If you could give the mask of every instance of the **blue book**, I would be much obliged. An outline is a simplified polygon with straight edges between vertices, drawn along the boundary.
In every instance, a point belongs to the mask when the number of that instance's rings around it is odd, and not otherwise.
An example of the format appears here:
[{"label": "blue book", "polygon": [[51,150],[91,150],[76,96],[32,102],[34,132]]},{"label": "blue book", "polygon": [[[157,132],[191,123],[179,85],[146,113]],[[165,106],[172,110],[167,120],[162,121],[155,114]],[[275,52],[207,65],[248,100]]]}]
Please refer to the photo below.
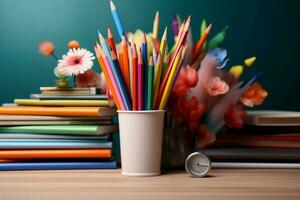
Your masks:
[{"label": "blue book", "polygon": [[0,163],[0,171],[21,170],[46,170],[75,169],[116,169],[117,167],[116,161],[104,161],[102,162],[36,162],[16,163]]},{"label": "blue book", "polygon": [[105,148],[112,148],[112,142],[95,141],[79,140],[45,140],[41,139],[29,140],[11,140],[7,139],[9,140],[0,140],[0,149],[2,150],[7,149],[5,150],[12,149],[86,149]]}]

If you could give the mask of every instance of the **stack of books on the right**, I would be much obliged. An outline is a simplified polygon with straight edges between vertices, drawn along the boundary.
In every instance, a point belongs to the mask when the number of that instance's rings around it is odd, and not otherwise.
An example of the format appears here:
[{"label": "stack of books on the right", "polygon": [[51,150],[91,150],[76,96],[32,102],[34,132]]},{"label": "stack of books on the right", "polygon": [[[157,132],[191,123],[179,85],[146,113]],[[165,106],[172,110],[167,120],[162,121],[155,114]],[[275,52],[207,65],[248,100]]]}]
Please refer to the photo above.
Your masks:
[{"label": "stack of books on the right", "polygon": [[248,116],[245,122],[245,126],[241,129],[225,129],[220,133],[217,136],[216,142],[214,146],[203,150],[202,152],[208,155],[217,166],[230,167],[261,168],[300,168],[300,112],[278,111],[249,111]]}]

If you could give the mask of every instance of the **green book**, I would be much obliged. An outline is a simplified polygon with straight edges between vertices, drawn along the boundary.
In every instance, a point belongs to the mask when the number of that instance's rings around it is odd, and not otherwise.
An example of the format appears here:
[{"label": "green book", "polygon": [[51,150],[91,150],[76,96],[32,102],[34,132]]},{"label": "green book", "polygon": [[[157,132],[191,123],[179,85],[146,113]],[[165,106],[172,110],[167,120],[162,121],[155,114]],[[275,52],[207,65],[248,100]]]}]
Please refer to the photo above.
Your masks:
[{"label": "green book", "polygon": [[100,135],[110,133],[117,131],[118,131],[118,126],[116,125],[105,125],[101,126],[93,125],[56,125],[52,126],[8,126],[0,127],[0,134],[3,133],[29,133],[50,134],[60,134],[65,135],[63,134],[74,135]]}]

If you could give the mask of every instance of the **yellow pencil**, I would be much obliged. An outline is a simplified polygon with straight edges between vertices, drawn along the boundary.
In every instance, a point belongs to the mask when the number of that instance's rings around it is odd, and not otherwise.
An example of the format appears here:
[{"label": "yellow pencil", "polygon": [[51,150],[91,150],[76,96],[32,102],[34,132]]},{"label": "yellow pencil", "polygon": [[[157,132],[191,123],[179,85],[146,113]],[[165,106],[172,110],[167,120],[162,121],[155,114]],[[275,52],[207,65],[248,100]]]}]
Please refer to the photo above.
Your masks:
[{"label": "yellow pencil", "polygon": [[157,61],[157,63],[155,67],[154,81],[154,85],[153,89],[154,87],[153,96],[153,110],[156,103],[156,100],[159,87],[160,83],[161,76],[162,70],[162,59],[161,55],[159,55]]},{"label": "yellow pencil", "polygon": [[159,53],[160,54],[162,58],[160,59],[164,60],[165,53],[167,44],[167,27],[166,27],[163,34],[161,41]]},{"label": "yellow pencil", "polygon": [[162,110],[165,108],[169,95],[169,94],[171,91],[172,84],[175,78],[176,73],[178,66],[179,68],[179,64],[181,57],[182,53],[182,47],[181,47],[175,59],[173,66],[172,66],[170,75],[167,81],[167,83],[162,97],[159,105],[159,109]]},{"label": "yellow pencil", "polygon": [[153,24],[153,38],[157,38],[158,34],[159,24],[159,11],[157,11],[155,17]]}]

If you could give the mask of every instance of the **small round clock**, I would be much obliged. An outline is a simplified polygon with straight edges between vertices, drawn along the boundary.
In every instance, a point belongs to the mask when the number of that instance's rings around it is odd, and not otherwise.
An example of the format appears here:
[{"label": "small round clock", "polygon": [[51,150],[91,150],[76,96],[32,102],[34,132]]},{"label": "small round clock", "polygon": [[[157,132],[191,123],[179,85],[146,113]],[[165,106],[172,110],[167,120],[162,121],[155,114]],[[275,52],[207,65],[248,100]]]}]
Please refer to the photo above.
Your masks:
[{"label": "small round clock", "polygon": [[186,158],[185,167],[186,171],[193,177],[203,177],[207,175],[211,168],[211,162],[209,158],[205,155],[203,153],[197,152],[195,152],[191,154]]}]

